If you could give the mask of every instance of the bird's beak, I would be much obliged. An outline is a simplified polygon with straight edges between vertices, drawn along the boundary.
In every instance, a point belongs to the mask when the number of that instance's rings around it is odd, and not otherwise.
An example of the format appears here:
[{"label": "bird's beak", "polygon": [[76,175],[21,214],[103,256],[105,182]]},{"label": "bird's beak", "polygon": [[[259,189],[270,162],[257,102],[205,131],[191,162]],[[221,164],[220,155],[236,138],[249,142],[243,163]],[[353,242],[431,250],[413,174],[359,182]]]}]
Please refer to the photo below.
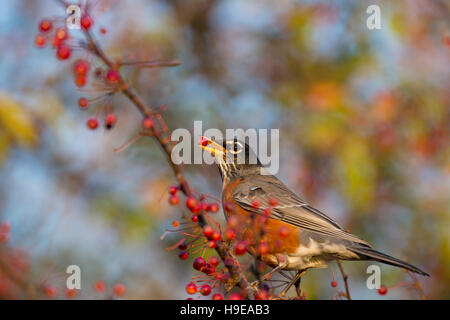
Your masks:
[{"label": "bird's beak", "polygon": [[200,139],[199,145],[200,145],[202,149],[206,150],[208,152],[212,155],[215,156],[216,154],[221,155],[225,154],[226,150],[224,147],[212,140],[204,136],[203,135]]}]

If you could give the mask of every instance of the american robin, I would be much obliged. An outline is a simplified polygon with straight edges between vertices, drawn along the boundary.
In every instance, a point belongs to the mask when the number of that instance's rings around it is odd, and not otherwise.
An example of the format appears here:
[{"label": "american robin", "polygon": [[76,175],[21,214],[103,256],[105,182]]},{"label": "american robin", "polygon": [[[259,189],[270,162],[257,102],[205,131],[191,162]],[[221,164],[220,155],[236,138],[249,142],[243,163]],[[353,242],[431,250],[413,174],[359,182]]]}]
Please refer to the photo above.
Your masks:
[{"label": "american robin", "polygon": [[[223,181],[222,194],[223,204],[228,206],[224,211],[228,220],[232,217],[237,220],[242,232],[241,237],[250,244],[248,250],[251,254],[256,255],[264,262],[274,268],[270,273],[283,269],[298,271],[297,276],[298,282],[302,273],[309,268],[326,268],[328,262],[335,260],[374,260],[394,266],[403,268],[419,274],[429,276],[426,272],[408,263],[375,250],[367,242],[348,232],[332,219],[300,198],[273,175],[261,174],[264,169],[255,154],[247,144],[236,139],[216,142],[206,137],[202,137],[201,147],[213,155],[218,166]],[[265,219],[264,228],[255,227],[256,216]],[[265,243],[265,249],[258,252],[257,248],[258,244]],[[230,210],[230,203],[234,208]]]}]

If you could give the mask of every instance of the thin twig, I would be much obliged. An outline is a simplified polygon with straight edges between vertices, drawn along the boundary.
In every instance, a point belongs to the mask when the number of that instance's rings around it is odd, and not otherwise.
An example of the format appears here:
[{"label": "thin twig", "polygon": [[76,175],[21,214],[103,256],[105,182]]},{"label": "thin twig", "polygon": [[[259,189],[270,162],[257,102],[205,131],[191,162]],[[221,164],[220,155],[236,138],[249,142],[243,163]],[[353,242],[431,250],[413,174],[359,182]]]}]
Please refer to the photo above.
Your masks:
[{"label": "thin twig", "polygon": [[[171,168],[180,186],[180,190],[184,193],[186,197],[193,197],[194,193],[184,175],[182,167],[174,163],[171,158],[172,150],[172,146],[167,136],[168,132],[164,137],[161,133],[151,129],[152,136],[156,139],[163,151],[166,155]],[[246,290],[249,295],[253,292],[237,260],[228,252],[226,246],[221,242],[217,242],[217,245],[215,249],[219,256],[224,262],[231,258],[237,263],[227,266],[230,276],[230,282],[233,286],[238,284],[241,289]],[[154,114],[154,111],[147,107],[132,87],[123,81],[121,76],[118,86],[120,92],[121,92],[134,104],[144,117],[148,117]],[[108,57],[94,39],[91,33],[87,30],[84,31],[88,42],[88,49],[101,60],[111,69],[117,69],[118,65]],[[206,227],[207,222],[202,213],[201,215],[200,213],[198,222],[201,228]],[[162,120],[161,115],[158,115],[158,119]]]},{"label": "thin twig", "polygon": [[339,267],[341,273],[345,286],[346,293],[345,293],[348,300],[352,300],[351,299],[348,282],[348,276],[345,272],[341,262],[340,260],[337,260],[337,263]]}]

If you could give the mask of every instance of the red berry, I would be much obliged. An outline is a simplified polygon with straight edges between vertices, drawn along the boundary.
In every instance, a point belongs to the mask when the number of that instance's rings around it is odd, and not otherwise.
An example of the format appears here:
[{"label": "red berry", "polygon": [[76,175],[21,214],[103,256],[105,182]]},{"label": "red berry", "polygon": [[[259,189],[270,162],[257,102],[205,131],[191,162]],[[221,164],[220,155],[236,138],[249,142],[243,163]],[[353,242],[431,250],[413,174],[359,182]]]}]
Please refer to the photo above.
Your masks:
[{"label": "red berry", "polygon": [[90,29],[93,24],[93,22],[92,18],[88,15],[83,15],[80,20],[80,23],[83,29],[88,30]]},{"label": "red berry", "polygon": [[82,97],[78,100],[78,104],[81,109],[86,109],[88,107],[89,103],[88,99],[84,97]]},{"label": "red berry", "polygon": [[216,241],[220,241],[221,239],[221,235],[218,231],[214,231],[211,237],[212,240]]},{"label": "red berry", "polygon": [[109,84],[117,84],[120,80],[120,74],[117,70],[111,69],[107,72],[106,77],[106,79]]},{"label": "red berry", "polygon": [[206,274],[209,275],[211,275],[215,273],[215,268],[209,264],[207,263],[203,269],[201,271]]},{"label": "red berry", "polygon": [[211,240],[207,242],[207,246],[212,249],[215,249],[217,246],[217,242],[212,240]]},{"label": "red berry", "polygon": [[212,296],[212,300],[222,300],[224,299],[222,294],[218,293],[217,293]]},{"label": "red berry", "polygon": [[265,208],[263,212],[263,213],[265,217],[269,217],[270,216],[272,212],[271,208]]},{"label": "red berry", "polygon": [[258,300],[268,300],[270,296],[268,291],[263,289],[261,290],[259,290],[255,296],[255,299]]},{"label": "red berry", "polygon": [[70,58],[72,51],[72,50],[69,46],[65,45],[59,45],[57,49],[57,58],[61,60],[66,60]]},{"label": "red berry", "polygon": [[188,257],[188,253],[184,251],[183,251],[179,253],[179,258],[182,260],[186,260]]},{"label": "red berry", "polygon": [[230,217],[227,222],[228,227],[232,228],[236,228],[238,226],[239,222],[237,218],[233,216],[234,217]]},{"label": "red berry", "polygon": [[178,192],[179,188],[176,186],[170,186],[169,191],[170,194],[173,195],[174,195]]},{"label": "red berry", "polygon": [[332,287],[337,287],[338,283],[336,281],[332,281],[331,284]]},{"label": "red berry", "polygon": [[65,295],[68,299],[72,299],[76,297],[77,295],[77,291],[74,289],[66,289]]},{"label": "red berry", "polygon": [[259,208],[260,205],[258,201],[253,201],[251,204],[253,208]]},{"label": "red berry", "polygon": [[244,241],[240,241],[236,243],[234,250],[235,254],[240,255],[242,255],[246,253],[247,249],[247,243]]},{"label": "red berry", "polygon": [[113,114],[108,114],[105,119],[105,125],[107,129],[111,129],[116,123],[117,121],[117,117]]},{"label": "red berry", "polygon": [[274,198],[270,198],[269,201],[269,205],[273,207],[277,205],[278,203],[277,199]]},{"label": "red berry", "polygon": [[205,226],[203,230],[203,234],[209,239],[212,239],[213,233],[215,232],[213,228],[211,226],[207,225],[208,226]]},{"label": "red berry", "polygon": [[142,123],[142,127],[147,130],[149,130],[153,129],[155,123],[154,122],[153,118],[151,117],[145,117],[147,118],[143,119]]},{"label": "red berry", "polygon": [[184,241],[178,245],[178,249],[181,250],[186,250],[187,248],[187,246],[185,242]]},{"label": "red berry", "polygon": [[215,267],[217,267],[219,264],[219,259],[216,257],[214,256],[210,258],[208,262],[211,265]]},{"label": "red berry", "polygon": [[47,42],[47,40],[45,36],[38,34],[35,38],[34,42],[36,46],[36,47],[41,48],[45,46]]},{"label": "red berry", "polygon": [[177,195],[173,195],[169,197],[169,202],[171,205],[175,205],[174,206],[179,204],[180,203],[180,199]]},{"label": "red berry", "polygon": [[87,77],[83,75],[79,75],[75,77],[74,81],[77,87],[84,87],[86,85],[87,81]]},{"label": "red berry", "polygon": [[203,272],[208,275],[213,275],[215,273],[215,269],[212,265],[208,264],[204,267],[206,268],[203,268],[202,272]]},{"label": "red berry", "polygon": [[192,211],[194,211],[196,209],[197,205],[198,202],[196,198],[192,197],[188,197],[186,200],[186,207]]},{"label": "red berry", "polygon": [[200,293],[204,296],[206,296],[210,294],[212,290],[210,286],[211,285],[205,284],[203,285],[202,285],[200,289]]},{"label": "red berry", "polygon": [[75,75],[83,75],[83,76],[87,74],[89,70],[90,66],[88,62],[80,59],[75,62],[73,67],[73,71]]},{"label": "red berry", "polygon": [[199,271],[201,271],[206,265],[206,261],[201,257],[197,257],[196,259],[195,257],[193,264],[193,268]]},{"label": "red berry", "polygon": [[230,241],[234,240],[236,236],[235,232],[231,229],[227,229],[225,232],[225,238],[229,241]]},{"label": "red berry", "polygon": [[200,139],[200,144],[203,146],[207,146],[210,142],[208,139],[202,136]]},{"label": "red berry", "polygon": [[55,34],[55,39],[62,41],[67,39],[68,37],[68,33],[66,29],[58,29]]},{"label": "red berry", "polygon": [[265,242],[263,242],[258,245],[258,253],[259,255],[263,255],[268,254],[270,250],[269,245]]},{"label": "red berry", "polygon": [[378,292],[380,295],[384,295],[387,294],[388,290],[389,289],[385,286],[383,285],[382,284],[378,290]]},{"label": "red berry", "polygon": [[105,291],[106,287],[106,284],[102,281],[96,281],[94,285],[94,289],[96,292],[100,292],[100,293]]},{"label": "red berry", "polygon": [[188,284],[185,289],[188,294],[195,294],[197,291],[197,286],[193,283],[192,282]]},{"label": "red berry", "polygon": [[89,120],[88,118],[87,124],[88,128],[92,130],[96,130],[97,129],[99,124],[97,118],[90,118]]},{"label": "red berry", "polygon": [[48,298],[53,299],[55,298],[57,294],[57,288],[51,285],[46,285],[43,290],[44,290],[44,293]]},{"label": "red berry", "polygon": [[192,216],[192,218],[191,218],[193,222],[198,222],[198,216],[194,216],[196,215]]},{"label": "red berry", "polygon": [[114,295],[118,296],[122,296],[125,295],[126,291],[126,288],[124,284],[118,283],[114,285],[113,288]]},{"label": "red berry", "polygon": [[242,300],[242,298],[240,294],[236,293],[233,293],[228,296],[228,300]]},{"label": "red berry", "polygon": [[208,211],[213,212],[211,213],[215,213],[219,211],[219,207],[217,203],[212,203],[208,205]]},{"label": "red berry", "polygon": [[46,19],[44,20],[42,20],[39,24],[39,30],[42,32],[47,32],[51,30],[53,25],[51,21]]}]

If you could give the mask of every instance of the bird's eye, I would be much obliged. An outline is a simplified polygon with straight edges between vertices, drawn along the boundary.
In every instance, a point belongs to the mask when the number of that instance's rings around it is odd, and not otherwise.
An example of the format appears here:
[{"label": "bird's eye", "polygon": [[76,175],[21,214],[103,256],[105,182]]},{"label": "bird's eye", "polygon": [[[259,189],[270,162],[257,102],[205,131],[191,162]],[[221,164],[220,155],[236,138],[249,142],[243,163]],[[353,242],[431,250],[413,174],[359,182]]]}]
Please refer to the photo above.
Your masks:
[{"label": "bird's eye", "polygon": [[236,154],[240,153],[243,149],[243,147],[241,143],[237,141],[233,141],[235,142],[230,142],[230,147],[229,149],[230,153],[235,154]]}]

